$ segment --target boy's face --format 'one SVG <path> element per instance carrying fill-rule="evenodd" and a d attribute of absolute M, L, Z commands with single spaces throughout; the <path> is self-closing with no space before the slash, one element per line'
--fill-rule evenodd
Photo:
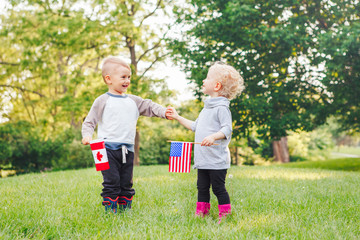
<path fill-rule="evenodd" d="M 131 70 L 125 67 L 121 66 L 117 66 L 112 72 L 111 74 L 106 76 L 105 78 L 109 88 L 109 92 L 113 94 L 122 95 L 126 92 L 130 84 L 131 72 Z"/>
<path fill-rule="evenodd" d="M 216 91 L 216 87 L 218 83 L 216 76 L 217 77 L 216 71 L 212 69 L 210 69 L 207 75 L 206 79 L 203 80 L 202 92 L 205 94 L 212 96 Z"/>

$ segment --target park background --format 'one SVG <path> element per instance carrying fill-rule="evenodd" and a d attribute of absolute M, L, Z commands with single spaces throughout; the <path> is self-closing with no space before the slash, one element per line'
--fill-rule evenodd
<path fill-rule="evenodd" d="M 203 105 L 200 87 L 210 65 L 216 61 L 223 61 L 235 67 L 244 78 L 246 88 L 242 95 L 232 101 L 230 106 L 233 118 L 233 137 L 230 146 L 232 157 L 231 184 L 234 206 L 240 208 L 229 221 L 230 236 L 289 238 L 359 238 L 359 195 L 360 143 L 360 96 L 360 17 L 359 0 L 310 1 L 254 1 L 233 0 L 193 1 L 133 0 L 125 1 L 101 0 L 67 1 L 47 0 L 9 1 L 1 0 L 0 37 L 0 107 L 0 176 L 17 175 L 0 181 L 2 197 L 0 237 L 13 238 L 85 238 L 89 234 L 90 238 L 114 237 L 130 230 L 126 227 L 111 231 L 114 226 L 125 223 L 124 219 L 111 220 L 110 226 L 102 230 L 89 223 L 99 217 L 100 208 L 86 220 L 82 216 L 64 217 L 72 212 L 85 211 L 83 206 L 77 207 L 82 198 L 74 193 L 56 199 L 55 203 L 70 211 L 54 211 L 53 196 L 37 185 L 48 185 L 53 195 L 59 196 L 55 189 L 68 194 L 68 187 L 91 197 L 85 198 L 85 205 L 91 209 L 98 205 L 101 180 L 95 171 L 91 152 L 88 146 L 81 145 L 81 125 L 95 98 L 108 90 L 100 77 L 101 61 L 109 55 L 122 56 L 131 64 L 132 78 L 129 93 L 150 99 L 165 106 L 173 104 L 184 117 L 195 120 Z M 210 220 L 191 219 L 196 193 L 194 172 L 187 176 L 166 174 L 170 146 L 166 140 L 193 141 L 193 133 L 183 128 L 177 122 L 153 118 L 139 118 L 136 140 L 136 158 L 135 181 L 139 189 L 137 208 L 143 203 L 144 213 L 134 209 L 132 215 L 153 222 L 153 228 L 144 225 L 139 234 L 146 238 L 169 238 L 178 236 L 184 238 L 212 238 L 223 231 Z M 161 234 L 163 224 L 176 224 L 171 235 Z M 169 67 L 177 71 L 183 81 L 173 74 L 167 78 L 163 69 Z M 35 209 L 39 204 L 38 195 L 47 197 L 43 200 L 49 207 Z M 18 205 L 13 199 L 28 201 L 19 205 L 21 218 L 17 219 L 19 212 L 11 209 Z M 160 211 L 155 212 L 142 197 L 158 199 L 149 201 Z M 72 198 L 76 204 L 69 206 L 61 205 Z M 198 236 L 190 230 L 195 224 L 199 230 Z M 51 226 L 59 222 L 67 231 Z M 216 230 L 211 231 L 203 225 L 204 221 Z M 49 216 L 38 224 L 32 220 Z M 139 224 L 138 220 L 131 219 L 130 226 Z M 146 219 L 150 215 L 158 216 L 155 220 Z M 107 221 L 107 216 L 100 216 L 100 221 Z M 131 238 L 137 237 L 130 231 L 127 236 Z M 174 82 L 183 83 L 174 89 Z M 287 223 L 282 227 L 278 227 L 285 219 Z M 174 192 L 176 185 L 182 191 Z M 186 199 L 183 206 L 180 199 Z"/>

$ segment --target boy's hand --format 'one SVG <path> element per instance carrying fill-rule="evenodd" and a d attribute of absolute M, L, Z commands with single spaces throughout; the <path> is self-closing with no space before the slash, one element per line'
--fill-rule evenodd
<path fill-rule="evenodd" d="M 213 145 L 216 139 L 214 139 L 216 138 L 212 135 L 205 137 L 201 143 L 201 146 L 209 146 Z"/>
<path fill-rule="evenodd" d="M 170 106 L 168 106 L 166 110 L 166 111 L 165 115 L 167 119 L 172 120 L 177 118 L 178 117 L 178 113 L 176 112 L 175 108 L 174 108 Z"/>
<path fill-rule="evenodd" d="M 89 144 L 92 139 L 92 137 L 91 136 L 87 136 L 82 139 L 82 144 L 87 145 Z"/>

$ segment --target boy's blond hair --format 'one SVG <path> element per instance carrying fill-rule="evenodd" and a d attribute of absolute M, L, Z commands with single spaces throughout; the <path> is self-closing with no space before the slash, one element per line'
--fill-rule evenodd
<path fill-rule="evenodd" d="M 214 63 L 209 69 L 209 71 L 212 70 L 216 71 L 218 81 L 220 82 L 222 86 L 218 93 L 219 93 L 219 95 L 227 98 L 230 100 L 235 98 L 236 96 L 240 95 L 245 88 L 243 79 L 239 73 L 235 68 L 229 65 L 219 62 Z"/>
<path fill-rule="evenodd" d="M 102 65 L 102 75 L 103 79 L 105 82 L 106 84 L 105 77 L 107 75 L 111 75 L 112 72 L 116 70 L 116 69 L 119 65 L 128 69 L 131 70 L 131 69 L 128 63 L 124 60 L 118 57 L 115 57 L 111 56 L 106 58 L 105 58 Z"/>

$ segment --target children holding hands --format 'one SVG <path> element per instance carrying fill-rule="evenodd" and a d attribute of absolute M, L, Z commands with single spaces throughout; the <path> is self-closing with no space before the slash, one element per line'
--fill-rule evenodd
<path fill-rule="evenodd" d="M 225 182 L 227 170 L 230 166 L 230 153 L 228 147 L 232 132 L 232 117 L 229 109 L 230 101 L 242 92 L 244 88 L 244 81 L 238 72 L 231 66 L 217 62 L 210 67 L 206 78 L 203 82 L 202 92 L 211 97 L 205 101 L 204 107 L 195 121 L 189 120 L 179 115 L 173 107 L 164 108 L 148 99 L 143 99 L 137 96 L 126 93 L 130 84 L 131 74 L 130 66 L 122 59 L 115 57 L 109 57 L 104 60 L 102 68 L 102 78 L 109 88 L 107 92 L 96 98 L 82 126 L 82 144 L 89 145 L 94 131 L 98 125 L 98 138 L 104 140 L 110 168 L 102 171 L 103 181 L 102 197 L 105 210 L 117 213 L 118 205 L 121 211 L 130 208 L 135 194 L 133 187 L 133 174 L 134 146 L 137 121 L 139 116 L 157 117 L 177 120 L 184 127 L 195 132 L 195 142 L 202 142 L 194 145 L 194 168 L 198 169 L 197 180 L 198 198 L 195 216 L 201 216 L 208 215 L 210 208 L 210 186 L 218 199 L 219 217 L 219 224 L 223 217 L 231 213 L 230 197 L 225 187 Z"/>
<path fill-rule="evenodd" d="M 231 213 L 231 207 L 230 198 L 225 186 L 225 182 L 227 170 L 230 166 L 230 153 L 228 147 L 231 139 L 232 129 L 232 120 L 231 113 L 229 108 L 230 100 L 241 94 L 244 89 L 244 83 L 243 79 L 237 71 L 231 66 L 218 62 L 209 68 L 207 76 L 203 81 L 202 92 L 211 97 L 204 102 L 204 107 L 195 121 L 189 120 L 179 115 L 173 107 L 168 107 L 166 111 L 166 115 L 168 119 L 175 119 L 186 128 L 195 132 L 195 142 L 201 142 L 202 145 L 194 144 L 194 168 L 198 169 L 197 180 L 198 198 L 195 215 L 200 216 L 208 215 L 210 208 L 210 185 L 218 200 L 219 218 L 219 224 L 222 218 Z"/>

